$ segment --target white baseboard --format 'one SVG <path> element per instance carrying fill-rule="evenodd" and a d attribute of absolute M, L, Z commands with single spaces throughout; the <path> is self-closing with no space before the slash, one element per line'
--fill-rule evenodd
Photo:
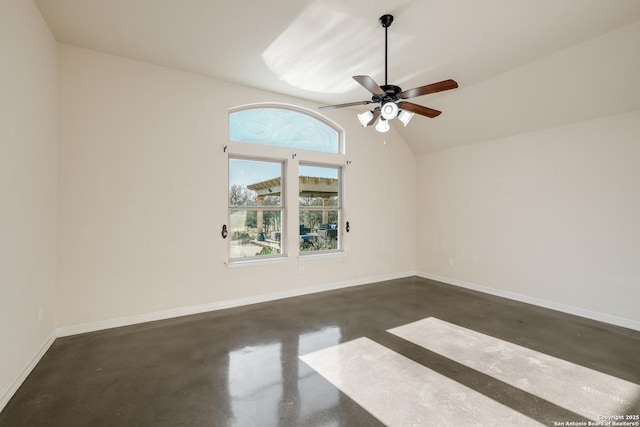
<path fill-rule="evenodd" d="M 146 313 L 138 315 L 117 318 L 61 327 L 56 330 L 56 336 L 61 337 L 142 323 L 214 311 L 247 305 L 316 293 L 389 280 L 415 276 L 415 271 L 407 272 L 374 277 L 370 277 L 334 283 L 313 287 L 295 289 L 286 291 L 228 300 L 223 301 Z"/>
<path fill-rule="evenodd" d="M 56 334 L 54 330 L 45 340 L 36 353 L 29 361 L 22 370 L 10 384 L 5 389 L 0 392 L 0 411 L 2 411 L 9 401 L 43 356 L 48 350 L 55 340 Z"/>
<path fill-rule="evenodd" d="M 640 322 L 561 304 L 537 298 L 484 286 L 447 277 L 421 272 L 410 271 L 406 272 L 374 277 L 362 278 L 318 286 L 223 301 L 160 311 L 137 315 L 75 325 L 60 327 L 53 331 L 40 348 L 10 385 L 0 392 L 0 411 L 2 410 L 53 343 L 57 337 L 61 337 L 119 327 L 195 314 L 258 303 L 305 295 L 402 278 L 416 276 L 497 296 L 579 316 L 623 327 L 640 331 Z"/>
<path fill-rule="evenodd" d="M 119 327 L 201 313 L 269 301 L 362 285 L 407 277 L 411 277 L 416 275 L 415 271 L 406 272 L 374 277 L 364 278 L 334 283 L 315 287 L 303 288 L 280 292 L 235 299 L 186 307 L 172 309 L 119 318 L 62 327 L 55 329 L 45 341 L 40 348 L 10 385 L 0 392 L 0 411 L 2 410 L 53 343 L 57 337 L 61 337 Z"/>
<path fill-rule="evenodd" d="M 542 307 L 598 321 L 635 330 L 640 331 L 640 322 L 607 314 L 597 312 L 542 299 L 512 292 L 502 290 L 443 276 L 423 272 L 419 272 L 415 274 L 420 277 L 452 285 L 477 291 L 492 295 Z"/>

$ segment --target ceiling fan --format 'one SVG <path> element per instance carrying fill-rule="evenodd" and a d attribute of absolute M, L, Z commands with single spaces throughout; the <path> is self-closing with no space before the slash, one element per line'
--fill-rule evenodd
<path fill-rule="evenodd" d="M 389 130 L 388 121 L 398 117 L 406 126 L 415 113 L 431 118 L 436 117 L 442 113 L 440 111 L 405 101 L 407 99 L 438 92 L 454 89 L 458 87 L 458 83 L 450 79 L 404 91 L 398 86 L 388 84 L 387 80 L 388 60 L 388 47 L 387 30 L 395 18 L 389 14 L 385 14 L 378 19 L 385 31 L 385 84 L 380 86 L 370 76 L 364 75 L 352 76 L 355 80 L 372 94 L 371 100 L 362 101 L 333 105 L 323 106 L 319 109 L 331 109 L 372 104 L 379 104 L 375 109 L 359 114 L 358 119 L 364 128 L 377 122 L 375 128 L 380 132 L 385 132 Z"/>

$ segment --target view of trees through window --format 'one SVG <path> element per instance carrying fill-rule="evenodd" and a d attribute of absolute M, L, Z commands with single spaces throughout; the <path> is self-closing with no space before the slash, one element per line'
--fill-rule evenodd
<path fill-rule="evenodd" d="M 231 259 L 282 254 L 284 238 L 283 223 L 283 163 L 274 161 L 234 158 L 229 159 L 229 199 L 231 251 Z M 310 165 L 303 163 L 299 164 L 298 183 L 299 234 L 298 239 L 300 252 L 319 251 L 339 250 L 339 229 L 341 208 L 340 179 L 340 167 Z"/>
<path fill-rule="evenodd" d="M 257 196 L 256 192 L 237 184 L 230 186 L 229 199 L 230 206 L 257 206 Z M 271 231 L 278 231 L 276 228 L 277 221 L 274 220 L 278 217 L 273 211 L 263 210 L 263 218 L 264 232 L 267 233 Z M 247 211 L 245 226 L 257 230 L 257 222 L 258 212 L 254 210 Z M 262 206 L 279 206 L 279 198 L 275 197 L 265 197 Z"/>
<path fill-rule="evenodd" d="M 282 162 L 263 161 L 231 158 L 229 162 L 229 173 L 230 179 L 229 194 L 231 252 L 231 258 L 241 258 L 257 256 L 282 254 L 282 196 L 281 192 L 282 168 Z"/>
<path fill-rule="evenodd" d="M 336 167 L 317 166 L 300 164 L 299 171 L 299 204 L 300 251 L 335 250 L 339 248 L 340 201 L 340 169 Z"/>

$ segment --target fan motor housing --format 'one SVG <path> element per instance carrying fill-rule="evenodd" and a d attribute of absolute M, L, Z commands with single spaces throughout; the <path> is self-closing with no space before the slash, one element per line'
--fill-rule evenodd
<path fill-rule="evenodd" d="M 403 91 L 399 86 L 391 85 L 383 85 L 379 87 L 385 92 L 385 95 L 375 95 L 372 97 L 372 101 L 378 103 L 383 102 L 398 101 L 398 95 Z"/>

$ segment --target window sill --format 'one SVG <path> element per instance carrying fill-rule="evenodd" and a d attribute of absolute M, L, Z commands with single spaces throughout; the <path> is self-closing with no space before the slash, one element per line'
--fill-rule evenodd
<path fill-rule="evenodd" d="M 330 258 L 341 258 L 347 255 L 346 251 L 334 251 L 336 252 L 316 253 L 311 253 L 303 255 L 298 255 L 298 261 L 318 260 Z"/>
<path fill-rule="evenodd" d="M 249 267 L 259 265 L 283 263 L 288 261 L 288 257 L 273 257 L 275 258 L 260 259 L 254 258 L 247 260 L 238 259 L 240 260 L 227 261 L 226 264 L 228 268 L 238 268 Z"/>

